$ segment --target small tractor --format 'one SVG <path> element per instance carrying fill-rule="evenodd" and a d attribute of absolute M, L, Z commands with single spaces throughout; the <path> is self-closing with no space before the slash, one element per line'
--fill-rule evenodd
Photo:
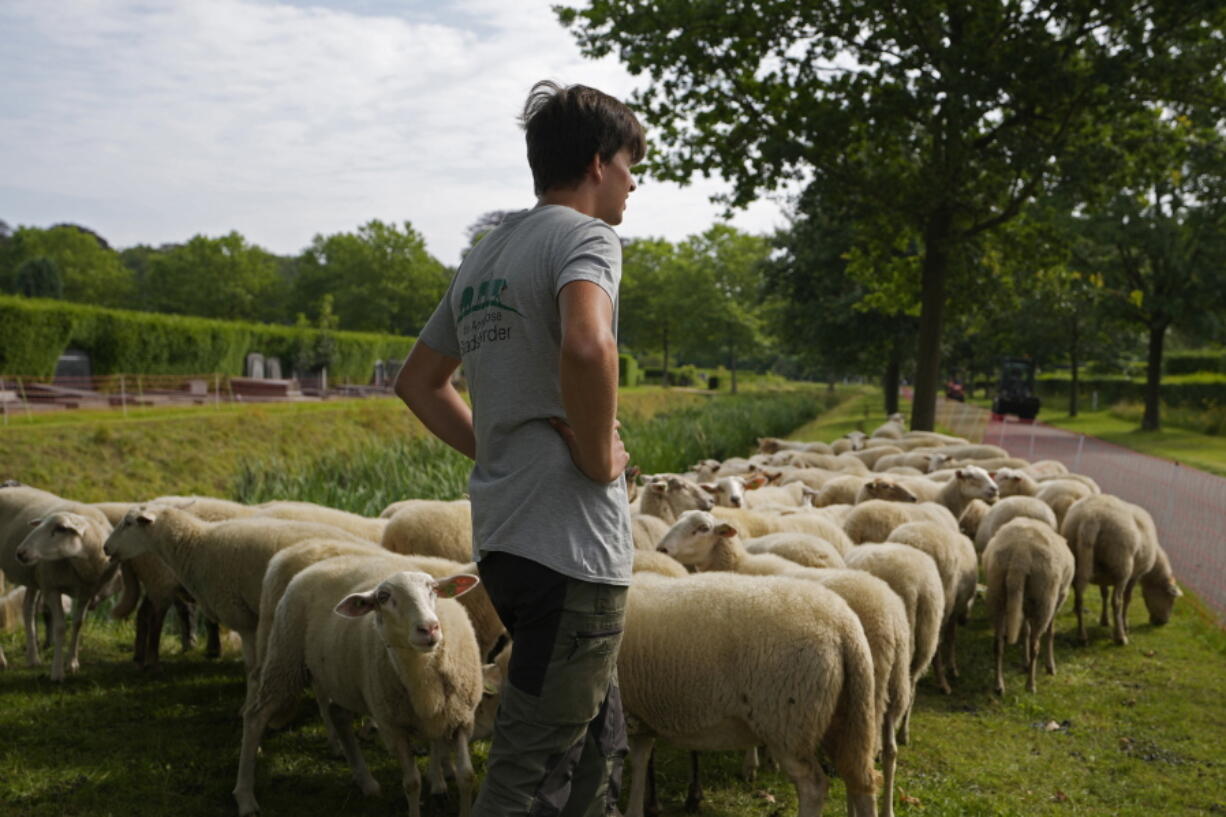
<path fill-rule="evenodd" d="M 992 408 L 993 419 L 999 420 L 1010 414 L 1016 415 L 1020 420 L 1031 422 L 1037 417 L 1041 402 L 1034 392 L 1035 362 L 1028 358 L 1003 358 L 1001 374 Z"/>

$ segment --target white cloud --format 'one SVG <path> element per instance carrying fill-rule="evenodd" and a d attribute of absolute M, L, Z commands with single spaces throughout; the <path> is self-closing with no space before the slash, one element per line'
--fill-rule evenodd
<path fill-rule="evenodd" d="M 360 14 L 341 8 L 249 0 L 159 0 L 155 2 L 7 0 L 0 7 L 0 25 L 8 42 L 0 60 L 0 217 L 14 225 L 73 220 L 88 224 L 119 246 L 179 240 L 236 229 L 252 241 L 284 254 L 303 249 L 314 234 L 349 230 L 371 218 L 413 222 L 435 254 L 450 264 L 458 260 L 466 226 L 483 211 L 531 205 L 531 184 L 516 116 L 531 83 L 545 77 L 594 85 L 621 97 L 629 93 L 634 81 L 614 60 L 584 61 L 568 32 L 557 24 L 547 2 L 507 3 L 503 0 L 459 0 L 444 7 L 367 3 Z M 679 238 L 707 227 L 719 213 L 706 199 L 721 186 L 705 182 L 686 189 L 649 180 L 631 199 L 621 233 Z M 747 229 L 768 230 L 778 221 L 777 208 L 763 202 L 733 220 Z"/>

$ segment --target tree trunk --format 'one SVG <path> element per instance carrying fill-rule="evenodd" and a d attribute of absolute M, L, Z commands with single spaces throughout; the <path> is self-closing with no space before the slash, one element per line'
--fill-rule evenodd
<path fill-rule="evenodd" d="M 1072 321 L 1072 326 L 1070 350 L 1070 364 L 1071 372 L 1069 402 L 1069 417 L 1078 417 L 1079 404 L 1079 350 L 1078 346 L 1079 338 L 1079 324 L 1075 312 Z"/>
<path fill-rule="evenodd" d="M 730 349 L 731 389 L 731 394 L 736 394 L 738 389 L 737 378 L 737 360 L 735 343 L 732 343 Z"/>
<path fill-rule="evenodd" d="M 1160 429 L 1160 402 L 1161 394 L 1160 387 L 1164 340 L 1168 322 L 1156 322 L 1150 325 L 1149 348 L 1145 394 L 1145 409 L 1141 427 L 1145 431 L 1156 431 Z"/>
<path fill-rule="evenodd" d="M 887 416 L 899 412 L 899 393 L 901 361 L 901 352 L 899 340 L 895 340 L 891 346 L 890 356 L 883 378 L 883 386 L 885 398 L 884 403 L 885 412 Z"/>
<path fill-rule="evenodd" d="M 949 244 L 952 220 L 948 210 L 940 209 L 930 218 L 925 230 L 925 252 L 922 268 L 921 308 L 911 425 L 912 430 L 933 431 L 935 424 L 935 409 L 940 366 L 940 347 L 943 324 L 943 314 L 949 257 Z"/>
<path fill-rule="evenodd" d="M 669 385 L 669 331 L 666 325 L 663 334 L 663 357 L 662 370 L 661 385 L 665 386 Z"/>

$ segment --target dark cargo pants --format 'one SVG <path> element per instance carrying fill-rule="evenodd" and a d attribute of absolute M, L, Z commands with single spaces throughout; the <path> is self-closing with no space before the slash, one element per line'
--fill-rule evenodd
<path fill-rule="evenodd" d="M 508 553 L 492 552 L 479 562 L 480 577 L 513 642 L 507 682 L 503 685 L 486 772 L 473 812 L 473 817 L 602 817 L 615 807 L 620 788 L 622 761 L 627 751 L 624 719 L 616 679 L 616 661 L 624 620 L 627 588 L 571 579 L 533 561 Z"/>

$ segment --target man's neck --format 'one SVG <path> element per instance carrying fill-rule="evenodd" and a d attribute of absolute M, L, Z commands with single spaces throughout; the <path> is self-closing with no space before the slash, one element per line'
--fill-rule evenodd
<path fill-rule="evenodd" d="M 557 205 L 566 206 L 590 217 L 595 217 L 596 211 L 596 199 L 593 191 L 586 189 L 586 185 L 582 185 L 573 189 L 558 189 L 550 190 L 538 197 L 537 206 L 550 205 Z"/>

